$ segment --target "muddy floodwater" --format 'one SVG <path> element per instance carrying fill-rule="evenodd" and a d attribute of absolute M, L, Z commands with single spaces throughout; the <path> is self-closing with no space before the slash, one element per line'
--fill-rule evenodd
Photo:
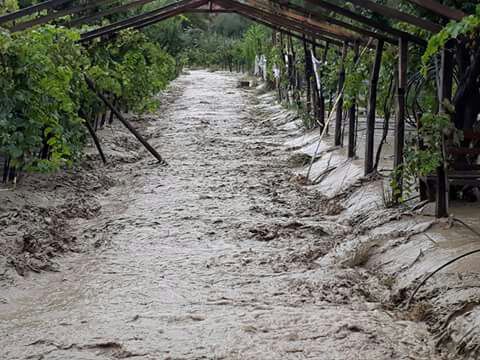
<path fill-rule="evenodd" d="M 446 358 L 434 349 L 434 341 L 423 323 L 408 320 L 383 302 L 389 295 L 388 287 L 364 269 L 333 262 L 323 265 L 319 261 L 351 232 L 335 222 L 335 216 L 325 218 L 321 193 L 300 184 L 288 164 L 291 155 L 284 145 L 291 135 L 289 127 L 278 128 L 272 125 L 277 116 L 253 89 L 237 88 L 240 75 L 196 70 L 177 78 L 169 91 L 173 101 L 162 107 L 149 124 L 150 142 L 168 160 L 169 167 L 159 167 L 146 152 L 136 161 L 115 170 L 119 183 L 100 197 L 101 209 L 97 217 L 75 220 L 75 228 L 79 235 L 97 238 L 98 245 L 91 251 L 59 257 L 59 272 L 32 273 L 11 286 L 0 288 L 0 359 L 195 359 L 422 359 L 429 360 Z"/>

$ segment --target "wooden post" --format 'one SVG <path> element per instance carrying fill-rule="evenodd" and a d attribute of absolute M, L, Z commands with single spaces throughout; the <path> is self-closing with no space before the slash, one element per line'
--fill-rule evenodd
<path fill-rule="evenodd" d="M 98 151 L 103 163 L 106 164 L 107 162 L 106 158 L 103 151 L 99 140 L 95 132 L 88 119 L 85 119 L 84 124 L 87 128 L 90 134 L 93 139 L 95 145 Z"/>
<path fill-rule="evenodd" d="M 451 46 L 447 46 L 442 50 L 440 76 L 440 87 L 439 98 L 440 96 L 439 112 L 443 113 L 447 112 L 443 103 L 446 100 L 451 101 L 452 97 L 453 73 L 453 58 Z M 446 172 L 446 164 L 442 163 L 437 169 L 436 209 L 436 218 L 448 217 L 448 205 L 449 195 L 448 197 L 449 189 L 448 180 Z M 442 150 L 444 153 L 444 142 L 443 140 Z M 443 157 L 445 162 L 445 152 Z"/>
<path fill-rule="evenodd" d="M 318 113 L 319 111 L 318 119 L 320 123 L 320 124 L 324 125 L 325 123 L 325 114 L 326 110 L 325 101 L 325 93 L 324 95 L 325 90 L 322 84 L 322 83 L 319 84 L 320 88 L 318 90 Z M 326 42 L 326 43 L 324 51 L 322 58 L 322 66 L 326 62 L 328 54 L 329 46 L 329 42 Z M 320 75 L 320 81 L 323 82 L 323 72 L 321 72 Z"/>
<path fill-rule="evenodd" d="M 123 116 L 106 98 L 102 93 L 97 90 L 93 81 L 86 76 L 85 75 L 85 79 L 89 88 L 99 97 L 102 101 L 116 116 L 122 123 L 144 146 L 162 165 L 168 165 L 164 159 L 160 155 L 132 126 Z"/>
<path fill-rule="evenodd" d="M 395 127 L 394 146 L 394 168 L 397 169 L 403 165 L 404 155 L 404 145 L 406 106 L 406 98 L 405 98 L 407 83 L 407 72 L 408 50 L 408 41 L 404 38 L 400 37 L 399 41 L 398 86 L 397 91 L 397 103 Z M 394 199 L 397 203 L 403 195 L 403 181 L 401 171 L 398 171 L 396 175 L 396 181 L 398 188 L 394 195 Z"/>
<path fill-rule="evenodd" d="M 338 83 L 338 87 L 337 96 L 339 96 L 339 99 L 337 103 L 336 112 L 335 130 L 334 137 L 334 142 L 335 146 L 340 146 L 342 142 L 342 128 L 343 106 L 343 90 L 345 79 L 345 73 L 344 62 L 347 54 L 348 44 L 347 42 L 344 42 L 342 50 L 342 54 L 340 62 L 340 67 Z"/>
<path fill-rule="evenodd" d="M 110 116 L 108 122 L 109 126 L 110 125 L 112 124 L 114 119 L 114 115 L 113 111 L 110 110 Z M 113 107 L 116 107 L 117 105 L 118 100 L 116 96 L 114 96 L 113 103 Z"/>
<path fill-rule="evenodd" d="M 287 35 L 288 62 L 289 64 L 289 89 L 291 93 L 291 99 L 290 99 L 293 104 L 297 101 L 295 91 L 296 87 L 296 77 L 295 58 L 295 54 L 292 37 Z"/>
<path fill-rule="evenodd" d="M 311 55 L 310 55 L 305 35 L 303 35 L 303 45 L 304 49 L 305 65 L 305 72 L 306 88 L 307 86 L 306 93 L 306 112 L 310 117 L 312 105 L 311 100 L 311 90 L 312 62 Z"/>
<path fill-rule="evenodd" d="M 356 137 L 356 98 L 354 98 L 350 107 L 348 111 L 349 123 L 349 134 L 348 139 L 349 137 L 348 148 L 348 157 L 351 158 L 355 157 L 356 153 L 356 143 L 355 145 Z M 358 60 L 359 54 L 359 46 L 358 42 L 355 42 L 354 49 L 354 56 L 353 61 L 355 64 Z"/>
<path fill-rule="evenodd" d="M 311 52 L 309 55 L 311 63 L 311 69 L 312 73 L 310 77 L 311 87 L 312 91 L 311 92 L 311 98 L 313 113 L 313 117 L 319 125 L 322 130 L 324 126 L 324 122 L 320 121 L 319 109 L 320 101 L 320 88 L 318 83 L 317 85 L 317 75 L 315 72 L 316 65 L 315 67 L 313 63 L 312 54 L 317 59 L 317 46 L 316 41 L 314 37 L 312 37 L 311 40 L 312 41 Z"/>
<path fill-rule="evenodd" d="M 102 115 L 100 122 L 100 126 L 99 126 L 101 130 L 104 126 L 106 121 L 107 114 L 107 110 L 106 108 Z"/>
<path fill-rule="evenodd" d="M 373 157 L 374 149 L 374 141 L 376 113 L 377 94 L 377 90 L 382 57 L 384 44 L 384 41 L 379 39 L 376 46 L 376 52 L 371 76 L 368 103 L 368 110 L 366 124 L 366 135 L 365 158 L 365 165 L 364 167 L 365 175 L 372 173 L 374 169 L 374 161 Z"/>
<path fill-rule="evenodd" d="M 316 81 L 315 68 L 313 63 L 312 54 L 316 57 L 316 45 L 315 38 L 312 38 L 311 49 L 311 51 L 305 56 L 308 56 L 310 60 L 311 68 L 310 84 L 311 92 L 310 101 L 312 105 L 312 115 L 313 119 L 318 120 L 317 116 L 318 112 L 318 90 L 316 85 Z"/>

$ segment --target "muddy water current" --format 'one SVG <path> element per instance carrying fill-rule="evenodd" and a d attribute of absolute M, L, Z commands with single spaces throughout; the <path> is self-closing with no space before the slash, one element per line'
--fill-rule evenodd
<path fill-rule="evenodd" d="M 181 76 L 171 87 L 175 99 L 157 114 L 151 128 L 151 142 L 168 161 L 170 166 L 160 168 L 147 155 L 117 174 L 125 184 L 110 189 L 102 200 L 102 213 L 94 219 L 78 221 L 77 232 L 98 237 L 98 249 L 84 254 L 69 255 L 61 259 L 61 272 L 34 274 L 13 287 L 0 290 L 0 359 L 9 359 L 287 359 L 437 359 L 430 336 L 422 324 L 404 320 L 379 302 L 388 295 L 375 276 L 359 269 L 319 265 L 315 262 L 342 241 L 342 237 L 317 226 L 322 220 L 319 195 L 296 183 L 287 164 L 288 154 L 283 145 L 289 137 L 289 131 L 272 128 L 267 104 L 262 104 L 254 90 L 237 88 L 239 75 L 197 70 Z"/>

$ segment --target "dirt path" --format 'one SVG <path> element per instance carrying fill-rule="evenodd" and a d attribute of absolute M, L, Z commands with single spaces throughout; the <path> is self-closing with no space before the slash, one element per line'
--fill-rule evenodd
<path fill-rule="evenodd" d="M 314 262 L 342 239 L 337 232 L 330 232 L 319 208 L 321 196 L 307 191 L 295 182 L 286 165 L 289 157 L 282 146 L 288 136 L 286 131 L 276 130 L 270 126 L 272 119 L 253 92 L 236 88 L 238 77 L 230 74 L 193 71 L 175 81 L 173 91 L 179 96 L 154 122 L 153 143 L 171 164 L 168 168 L 159 168 L 147 156 L 120 175 L 127 185 L 110 189 L 102 202 L 102 212 L 97 218 L 78 221 L 79 232 L 102 234 L 100 251 L 68 257 L 62 260 L 62 272 L 35 275 L 11 288 L 2 290 L 0 308 L 0 359 L 108 359 L 117 358 L 156 359 L 437 359 L 423 325 L 398 319 L 396 314 L 385 310 L 380 300 L 387 295 L 385 287 L 361 269 L 321 268 Z"/>

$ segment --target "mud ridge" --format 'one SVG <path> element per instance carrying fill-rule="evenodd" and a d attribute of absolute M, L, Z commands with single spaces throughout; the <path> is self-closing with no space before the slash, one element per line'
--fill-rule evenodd
<path fill-rule="evenodd" d="M 101 198 L 113 187 L 121 187 L 125 185 L 121 175 L 134 170 L 135 166 L 140 160 L 149 161 L 148 155 L 138 142 L 117 120 L 98 132 L 109 163 L 105 166 L 101 163 L 100 158 L 91 144 L 87 150 L 84 159 L 73 168 L 47 175 L 41 174 L 23 174 L 14 189 L 12 184 L 7 184 L 0 188 L 0 272 L 0 286 L 15 284 L 16 275 L 25 276 L 30 272 L 59 271 L 59 266 L 55 259 L 60 255 L 70 252 L 85 252 L 108 241 L 108 233 L 99 228 L 94 231 L 85 231 L 80 229 L 82 221 L 96 218 L 102 212 Z M 152 120 L 152 116 L 127 114 L 129 120 L 149 138 L 154 135 L 147 130 Z M 161 108 L 166 106 L 181 90 L 173 88 L 164 96 L 158 96 L 161 100 Z"/>
<path fill-rule="evenodd" d="M 463 259 L 435 275 L 421 288 L 410 307 L 407 307 L 407 300 L 420 281 L 432 271 L 456 256 L 479 248 L 478 225 L 479 208 L 467 203 L 450 203 L 453 218 L 438 221 L 433 218 L 433 203 L 416 209 L 415 202 L 391 209 L 385 202 L 385 180 L 381 178 L 362 178 L 362 159 L 347 160 L 343 149 L 334 148 L 329 137 L 323 145 L 313 168 L 313 176 L 325 173 L 325 169 L 333 169 L 325 174 L 316 185 L 305 183 L 310 189 L 318 191 L 321 197 L 333 200 L 338 209 L 330 219 L 351 228 L 351 233 L 342 238 L 326 255 L 318 258 L 315 262 L 319 267 L 338 266 L 366 271 L 370 280 L 377 279 L 366 283 L 363 291 L 368 292 L 372 284 L 382 284 L 384 297 L 376 298 L 385 310 L 394 312 L 396 318 L 425 324 L 435 342 L 435 348 L 438 355 L 449 359 L 461 358 L 476 359 L 480 357 L 479 317 L 480 269 L 477 256 Z M 286 151 L 293 151 L 295 160 L 311 156 L 317 135 L 313 132 L 300 133 L 292 131 L 292 138 L 285 143 Z M 294 167 L 300 176 L 306 173 L 307 164 L 299 162 Z M 458 216 L 462 219 L 460 223 L 453 220 Z M 275 102 L 270 95 L 270 104 Z"/>

